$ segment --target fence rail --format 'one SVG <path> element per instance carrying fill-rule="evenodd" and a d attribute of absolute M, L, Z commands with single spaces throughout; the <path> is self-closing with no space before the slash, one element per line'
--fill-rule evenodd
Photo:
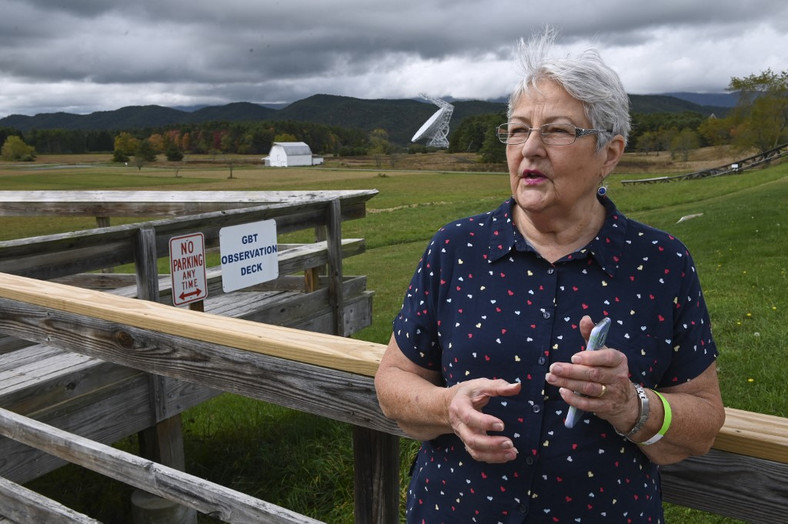
<path fill-rule="evenodd" d="M 209 386 L 350 423 L 364 429 L 355 443 L 362 441 L 375 450 L 379 459 L 358 464 L 369 478 L 376 479 L 378 494 L 370 498 L 369 491 L 357 502 L 390 506 L 376 522 L 395 522 L 399 498 L 397 466 L 399 429 L 382 415 L 376 400 L 372 375 L 384 346 L 323 334 L 297 331 L 184 310 L 181 315 L 143 327 L 135 326 L 167 306 L 145 303 L 145 311 L 120 326 L 114 319 L 116 314 L 139 304 L 121 296 L 107 301 L 104 292 L 73 290 L 77 296 L 71 301 L 71 287 L 0 274 L 0 312 L 5 319 L 0 328 L 15 335 L 47 340 L 57 345 L 126 366 L 149 370 L 185 381 L 205 382 Z M 705 457 L 696 457 L 663 469 L 663 488 L 666 500 L 753 522 L 776 522 L 783 517 L 788 497 L 788 419 L 728 410 L 728 421 L 721 431 L 713 452 Z M 185 326 L 199 322 L 205 325 L 200 335 L 187 335 Z M 209 331 L 221 333 L 223 345 L 190 337 L 211 338 Z M 78 329 L 80 336 L 68 335 Z"/>
<path fill-rule="evenodd" d="M 645 178 L 639 179 L 621 180 L 622 185 L 663 183 L 675 181 L 689 180 L 710 177 L 735 174 L 739 174 L 747 170 L 763 165 L 767 165 L 773 161 L 788 156 L 788 144 L 783 144 L 772 149 L 743 159 L 737 162 L 686 174 Z"/>

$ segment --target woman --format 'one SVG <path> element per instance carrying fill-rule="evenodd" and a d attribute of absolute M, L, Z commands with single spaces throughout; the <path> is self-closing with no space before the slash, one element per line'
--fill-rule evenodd
<path fill-rule="evenodd" d="M 599 188 L 623 155 L 629 129 L 628 98 L 617 75 L 591 50 L 575 58 L 550 59 L 546 56 L 555 35 L 549 30 L 521 47 L 525 76 L 510 97 L 507 123 L 498 128 L 499 138 L 506 144 L 512 196 L 496 210 L 446 225 L 434 236 L 415 272 L 375 380 L 381 408 L 410 436 L 423 442 L 413 468 L 407 503 L 408 522 L 662 522 L 658 466 L 707 452 L 725 418 L 714 365 L 717 353 L 699 283 L 689 252 L 676 238 L 625 218 Z M 606 346 L 596 351 L 582 352 L 595 320 L 612 319 Z M 564 426 L 570 405 L 584 412 L 574 428 Z"/>

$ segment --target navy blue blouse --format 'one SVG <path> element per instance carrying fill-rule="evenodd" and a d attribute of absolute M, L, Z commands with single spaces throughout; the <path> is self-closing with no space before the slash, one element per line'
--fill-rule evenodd
<path fill-rule="evenodd" d="M 568 408 L 555 387 L 547 384 L 544 377 L 552 362 L 565 362 L 585 346 L 577 325 L 586 313 L 596 322 L 606 315 L 613 320 L 606 344 L 627 354 L 632 380 L 652 389 L 691 381 L 709 367 L 717 356 L 704 299 L 690 254 L 682 243 L 670 235 L 624 217 L 608 198 L 601 199 L 607 211 L 604 227 L 586 247 L 552 264 L 537 254 L 513 224 L 511 198 L 494 211 L 452 222 L 439 230 L 426 249 L 406 293 L 401 312 L 394 321 L 394 336 L 405 355 L 421 367 L 440 371 L 446 386 L 481 376 L 523 383 L 519 396 L 494 398 L 484 410 L 504 420 L 506 433 L 520 452 L 516 460 L 503 464 L 479 463 L 470 457 L 456 434 L 447 434 L 422 444 L 415 462 L 407 502 L 408 522 L 659 522 L 663 521 L 658 468 L 633 444 L 617 434 L 609 423 L 586 412 L 573 430 L 562 425 Z"/>

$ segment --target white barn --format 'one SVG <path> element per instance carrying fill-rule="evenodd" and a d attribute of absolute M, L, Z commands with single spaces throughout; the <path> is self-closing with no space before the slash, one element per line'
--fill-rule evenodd
<path fill-rule="evenodd" d="M 324 163 L 322 157 L 313 157 L 311 149 L 305 142 L 274 142 L 270 151 L 269 156 L 264 158 L 265 165 L 275 167 L 283 167 L 306 166 L 316 165 Z"/>

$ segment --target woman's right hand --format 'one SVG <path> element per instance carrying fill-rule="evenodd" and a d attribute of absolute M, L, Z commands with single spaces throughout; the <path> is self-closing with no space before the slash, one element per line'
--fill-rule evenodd
<path fill-rule="evenodd" d="M 468 453 L 477 461 L 493 463 L 501 463 L 513 460 L 517 457 L 518 451 L 509 437 L 502 435 L 490 435 L 489 432 L 501 432 L 505 429 L 503 423 L 499 418 L 483 413 L 482 409 L 488 404 L 491 398 L 499 396 L 511 396 L 520 393 L 520 383 L 510 383 L 500 379 L 475 379 L 454 385 L 447 390 L 450 400 L 448 406 L 449 422 L 454 432 L 463 442 Z"/>
<path fill-rule="evenodd" d="M 466 381 L 448 388 L 442 385 L 440 373 L 417 365 L 405 356 L 392 336 L 380 363 L 375 378 L 375 385 L 380 406 L 385 416 L 395 421 L 404 432 L 413 439 L 427 441 L 452 432 L 461 439 L 470 455 L 476 460 L 494 463 L 506 462 L 516 458 L 517 452 L 510 438 L 502 435 L 490 435 L 489 432 L 500 432 L 505 429 L 501 420 L 482 411 L 492 397 L 517 395 L 520 391 L 521 384 L 483 378 Z"/>

